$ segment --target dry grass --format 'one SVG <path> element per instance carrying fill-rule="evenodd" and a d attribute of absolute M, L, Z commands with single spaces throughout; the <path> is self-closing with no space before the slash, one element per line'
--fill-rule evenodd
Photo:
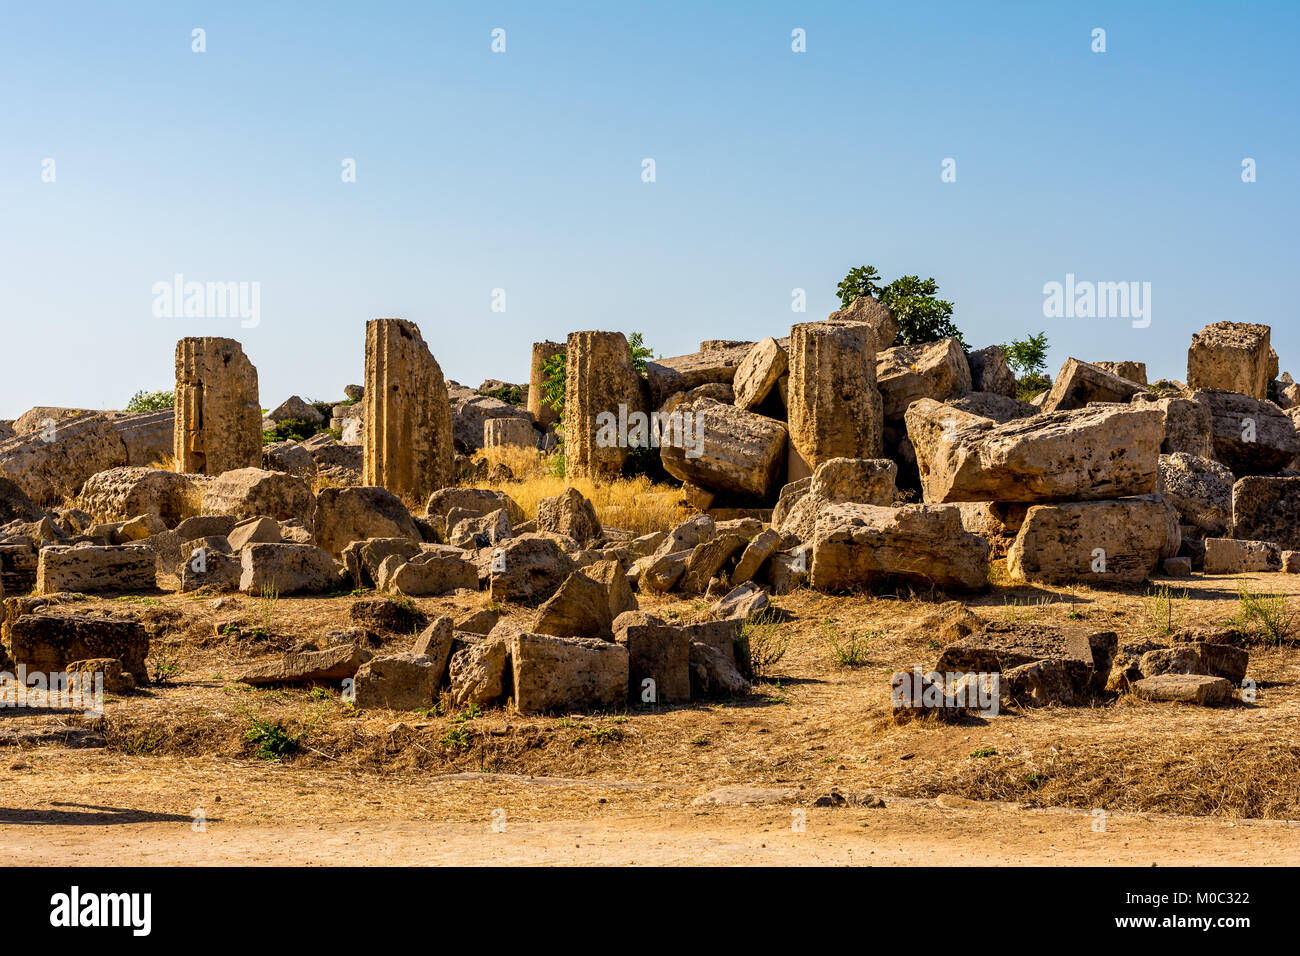
<path fill-rule="evenodd" d="M 489 449 L 485 454 L 490 464 L 501 462 L 509 466 L 517 480 L 503 483 L 475 482 L 473 486 L 501 491 L 515 500 L 529 519 L 535 518 L 539 499 L 558 495 L 568 487 L 574 487 L 592 502 L 602 525 L 630 531 L 637 535 L 671 529 L 691 515 L 681 500 L 680 489 L 654 483 L 645 477 L 597 482 L 584 478 L 567 478 L 554 474 L 550 460 L 526 448 Z"/>
<path fill-rule="evenodd" d="M 916 663 L 932 665 L 942 644 L 931 619 L 943 600 L 874 595 L 830 596 L 802 589 L 776 600 L 793 618 L 780 628 L 780 657 L 770 663 L 754 695 L 738 700 L 649 707 L 631 705 L 601 712 L 522 716 L 496 706 L 471 715 L 448 708 L 403 713 L 349 708 L 338 688 L 251 688 L 232 679 L 244 665 L 320 638 L 323 631 L 347 622 L 352 597 L 281 597 L 274 609 L 274 640 L 253 634 L 263 610 L 257 597 L 237 597 L 217 608 L 211 600 L 175 595 L 133 602 L 88 597 L 87 608 L 137 613 L 151 634 L 151 673 L 172 656 L 183 665 L 171 684 L 106 702 L 102 727 L 108 745 L 95 759 L 152 776 L 141 787 L 152 795 L 167 790 L 169 760 L 197 772 L 217 760 L 232 760 L 251 781 L 270 763 L 261 744 L 289 739 L 299 743 L 275 765 L 276 773 L 301 784 L 324 770 L 352 776 L 365 792 L 438 773 L 496 773 L 667 783 L 693 793 L 732 783 L 801 787 L 809 797 L 829 789 L 927 797 L 946 794 L 1060 807 L 1181 813 L 1217 817 L 1300 818 L 1300 650 L 1290 646 L 1252 646 L 1249 674 L 1259 683 L 1258 702 L 1217 708 L 1153 704 L 1126 698 L 1093 706 L 1010 709 L 995 717 L 897 725 L 890 719 L 889 676 Z M 1150 596 L 1142 591 L 1023 588 L 998 590 L 963 602 L 984 619 L 999 620 L 1011 609 L 1028 620 L 1117 631 L 1122 641 L 1150 638 Z M 1218 579 L 1191 579 L 1179 616 L 1184 624 L 1221 622 L 1237 605 L 1237 593 Z M 414 599 L 424 616 L 459 615 L 488 605 L 488 594 Z M 642 595 L 642 608 L 660 616 L 683 620 L 694 613 L 694 603 L 674 595 Z M 860 634 L 869 646 L 850 665 L 828 650 L 827 634 Z M 1300 595 L 1294 576 L 1250 576 L 1251 585 Z M 383 651 L 410 650 L 411 633 L 384 634 Z M 220 626 L 230 620 L 242 625 L 227 635 Z M 514 607 L 525 626 L 534 612 Z M 58 792 L 52 775 L 41 792 Z M 247 800 L 261 799 L 261 783 Z M 65 772 L 78 773 L 80 757 Z"/>

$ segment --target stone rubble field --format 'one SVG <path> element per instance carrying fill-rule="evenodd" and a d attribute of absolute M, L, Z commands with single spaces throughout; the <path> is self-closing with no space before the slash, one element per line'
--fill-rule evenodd
<path fill-rule="evenodd" d="M 231 338 L 186 338 L 177 343 L 174 409 L 139 414 L 39 406 L 0 426 L 0 671 L 102 675 L 106 706 L 92 716 L 36 698 L 0 709 L 0 759 L 38 790 L 89 761 L 110 777 L 166 761 L 177 780 L 217 765 L 238 780 L 266 761 L 289 773 L 343 772 L 369 777 L 487 772 L 678 786 L 660 801 L 683 807 L 730 787 L 758 787 L 752 801 L 869 811 L 892 800 L 952 796 L 1032 805 L 1278 819 L 1300 816 L 1300 658 L 1292 606 L 1300 585 L 1300 387 L 1280 371 L 1267 325 L 1218 322 L 1194 335 L 1185 382 L 1147 382 L 1143 363 L 1067 361 L 1045 392 L 1024 403 L 1000 347 L 967 352 L 956 339 L 901 346 L 890 310 L 866 295 L 829 317 L 756 342 L 708 341 L 694 354 L 637 363 L 622 332 L 585 331 L 534 345 L 529 382 L 466 388 L 447 380 L 414 322 L 381 318 L 366 323 L 364 381 L 329 410 L 295 396 L 264 413 L 254 365 Z M 636 419 L 685 422 L 687 440 L 637 448 Z M 563 355 L 564 419 L 543 399 L 543 364 Z M 935 693 L 899 705 L 896 675 L 920 668 Z M 311 437 L 270 441 L 286 424 L 307 422 Z M 970 705 L 975 679 L 993 694 L 993 708 Z M 632 424 L 609 441 L 610 415 Z"/>

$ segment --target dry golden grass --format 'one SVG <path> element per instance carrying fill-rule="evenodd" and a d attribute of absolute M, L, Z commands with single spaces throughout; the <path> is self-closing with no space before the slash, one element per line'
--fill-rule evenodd
<path fill-rule="evenodd" d="M 567 478 L 556 475 L 552 469 L 553 458 L 542 457 L 528 448 L 488 449 L 485 455 L 490 464 L 503 463 L 509 466 L 516 480 L 502 483 L 474 482 L 472 486 L 500 491 L 515 499 L 530 520 L 535 518 L 539 499 L 558 495 L 568 487 L 574 487 L 593 503 L 602 525 L 627 530 L 639 535 L 673 528 L 691 514 L 682 502 L 680 489 L 654 483 L 645 477 L 596 482 L 585 478 Z"/>

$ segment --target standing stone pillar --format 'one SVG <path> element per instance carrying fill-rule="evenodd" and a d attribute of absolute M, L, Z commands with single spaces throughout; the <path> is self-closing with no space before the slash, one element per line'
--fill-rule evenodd
<path fill-rule="evenodd" d="M 566 390 L 564 420 L 565 475 L 572 477 L 609 478 L 618 476 L 629 453 L 629 416 L 639 414 L 644 417 L 647 407 L 647 386 L 633 366 L 628 341 L 620 332 L 584 331 L 569 334 L 566 346 Z"/>
<path fill-rule="evenodd" d="M 173 452 L 179 472 L 215 475 L 239 468 L 260 466 L 262 451 L 262 418 L 256 370 L 236 340 L 218 337 L 186 337 L 178 342 L 175 359 L 175 413 L 173 437 Z"/>
<path fill-rule="evenodd" d="M 444 377 L 415 323 L 400 319 L 374 319 L 367 322 L 366 333 L 363 455 L 363 480 L 366 485 L 383 487 L 407 502 L 423 502 L 431 493 L 453 483 L 453 446 L 451 408 Z"/>
<path fill-rule="evenodd" d="M 788 418 L 790 438 L 795 451 L 811 472 L 830 458 L 879 458 L 883 449 L 883 402 L 876 383 L 876 333 L 868 323 L 830 320 L 793 325 L 789 351 Z"/>
<path fill-rule="evenodd" d="M 545 377 L 541 369 L 547 361 L 556 355 L 566 352 L 563 344 L 550 341 L 533 343 L 532 350 L 527 408 L 532 415 L 538 427 L 544 430 L 559 420 L 559 413 L 545 401 L 544 392 Z"/>

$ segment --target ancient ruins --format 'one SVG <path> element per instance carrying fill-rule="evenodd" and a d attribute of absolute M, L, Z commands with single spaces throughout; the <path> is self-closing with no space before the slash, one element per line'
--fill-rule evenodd
<path fill-rule="evenodd" d="M 1147 382 L 1143 363 L 1069 360 L 1033 402 L 1021 401 L 1000 347 L 968 351 L 954 338 L 902 346 L 891 310 L 867 295 L 823 321 L 796 323 L 785 338 L 703 342 L 698 353 L 638 362 L 622 331 L 573 331 L 565 343 L 539 342 L 517 380 L 470 389 L 448 381 L 416 323 L 389 317 L 366 323 L 363 383 L 332 409 L 292 396 L 264 414 L 255 369 L 235 340 L 185 337 L 176 345 L 174 410 L 142 413 L 38 407 L 0 429 L 0 587 L 5 598 L 3 668 L 60 671 L 106 668 L 118 686 L 147 684 L 150 631 L 128 617 L 78 609 L 77 595 L 359 595 L 381 616 L 407 599 L 484 594 L 489 609 L 430 618 L 404 639 L 346 627 L 306 646 L 253 656 L 239 679 L 251 685 L 349 685 L 357 707 L 413 710 L 451 703 L 537 713 L 735 698 L 749 692 L 754 675 L 745 626 L 781 612 L 775 600 L 804 587 L 828 595 L 899 587 L 957 598 L 983 593 L 996 581 L 1106 589 L 1202 575 L 1300 571 L 1300 387 L 1280 372 L 1266 325 L 1217 322 L 1193 336 L 1185 382 Z M 1226 626 L 1177 635 L 1174 643 L 1124 643 L 1106 629 L 961 620 L 924 669 L 998 675 L 1002 700 L 1024 706 L 1111 701 L 1121 694 L 1215 705 L 1242 698 L 1250 655 Z M 510 495 L 511 467 L 481 457 L 509 449 L 563 467 L 566 479 L 613 482 L 634 465 L 679 495 L 681 520 L 653 530 L 623 528 L 572 486 L 525 509 Z M 544 365 L 564 357 L 563 413 L 543 398 Z M 702 602 L 694 621 L 653 613 L 653 602 L 668 594 Z M 289 423 L 309 423 L 311 436 L 264 442 L 263 434 Z M 954 687 L 939 685 L 935 704 L 899 707 L 903 714 L 952 701 Z"/>

